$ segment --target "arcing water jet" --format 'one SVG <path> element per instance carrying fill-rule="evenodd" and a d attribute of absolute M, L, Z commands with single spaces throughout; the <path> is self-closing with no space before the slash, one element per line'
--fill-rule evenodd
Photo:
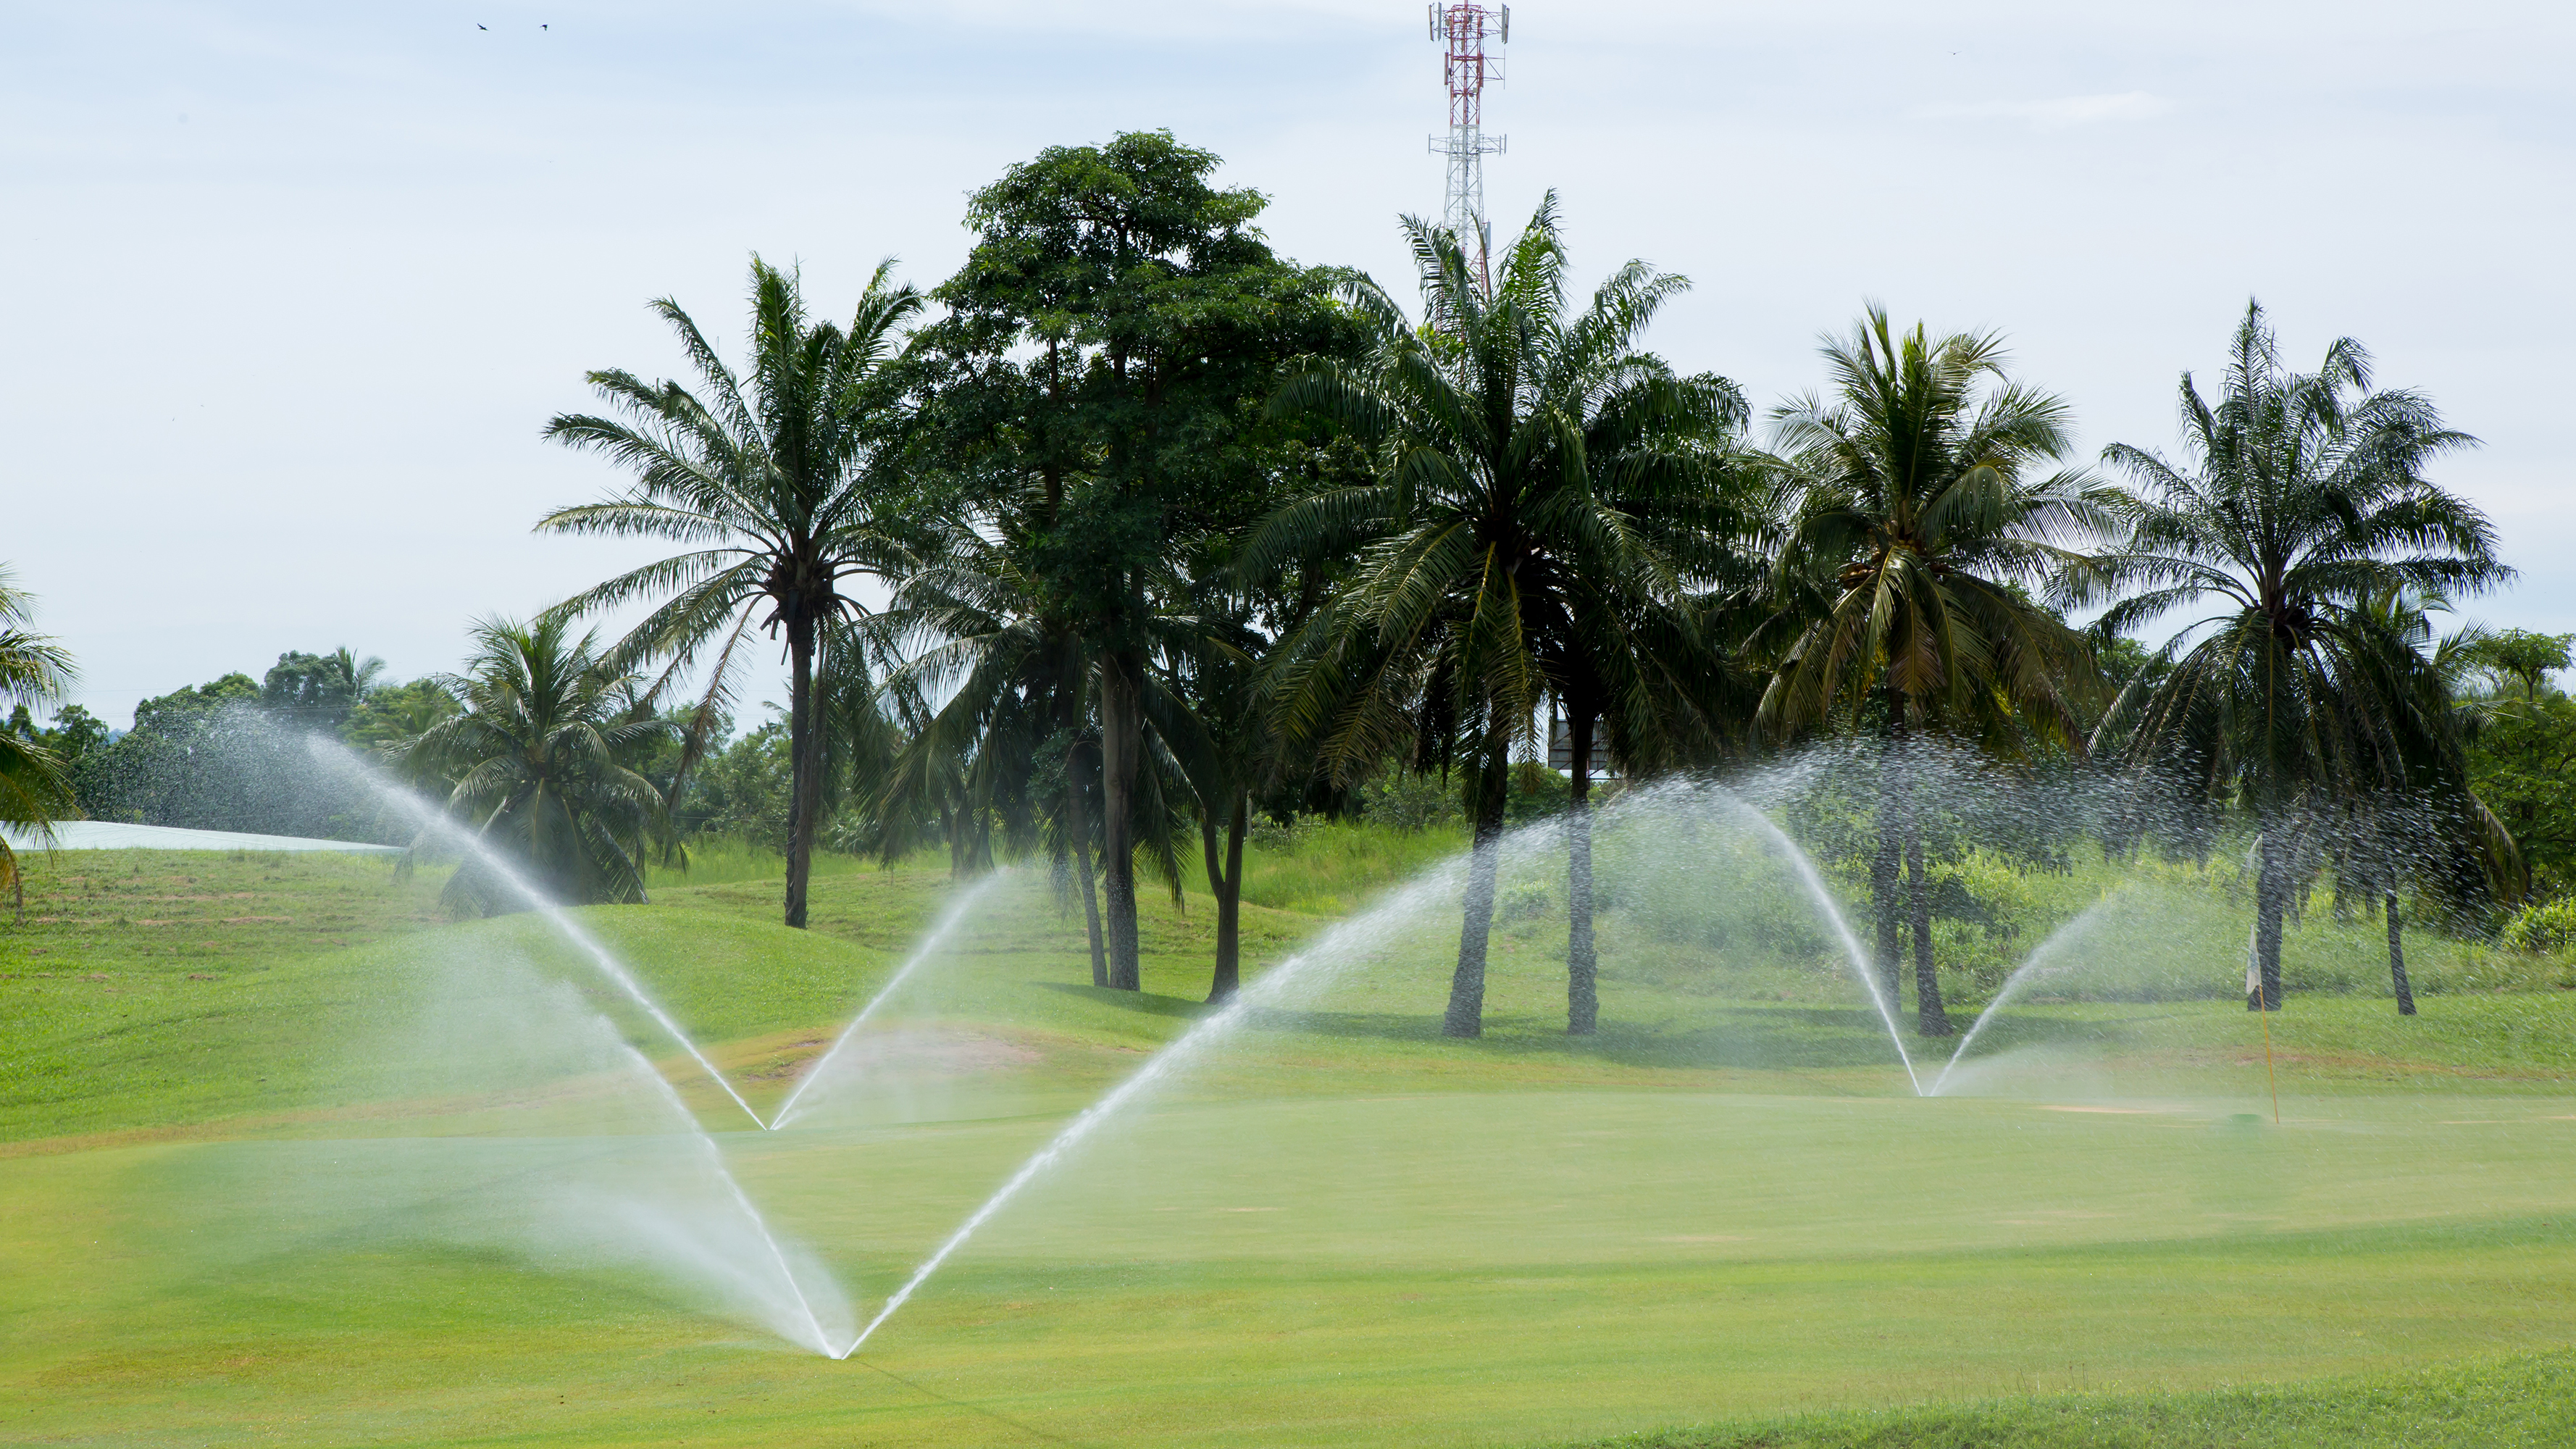
<path fill-rule="evenodd" d="M 1891 1004 L 1864 949 L 1848 924 L 1809 856 L 1774 822 L 1748 802 L 1729 793 L 1726 798 L 1761 829 L 1789 861 L 1822 916 L 1829 922 L 1843 945 L 1846 957 L 1876 1006 L 1916 1095 L 1927 1095 L 1912 1064 Z"/>
<path fill-rule="evenodd" d="M 802 1284 L 797 1279 L 775 1235 L 725 1163 L 719 1146 L 698 1124 L 695 1117 L 661 1074 L 633 1048 L 621 1042 L 620 1046 L 642 1076 L 649 1079 L 681 1128 L 693 1137 L 710 1171 L 720 1182 L 764 1249 L 770 1263 L 804 1320 L 810 1336 L 801 1342 L 827 1357 L 844 1359 L 856 1344 L 836 1350 Z"/>
<path fill-rule="evenodd" d="M 845 1027 L 820 1059 L 803 1075 L 783 1103 L 773 1113 L 770 1128 L 783 1128 L 791 1121 L 808 1090 L 828 1076 L 837 1061 L 862 1028 L 920 967 L 935 957 L 975 904 L 1000 882 L 1006 872 L 998 870 L 958 896 L 919 943 L 914 951 Z"/>
<path fill-rule="evenodd" d="M 2051 932 L 2010 975 L 1974 1022 L 1934 1081 L 1927 1095 L 1939 1095 L 1943 1085 L 1993 1016 L 2028 984 L 2064 968 L 2049 965 L 2070 945 L 2096 925 L 2098 916 L 2118 898 L 2117 892 L 2092 903 L 2086 909 Z"/>
<path fill-rule="evenodd" d="M 1256 1008 L 1276 1001 L 1323 963 L 1344 964 L 1382 943 L 1397 925 L 1429 903 L 1445 898 L 1458 882 L 1459 860 L 1427 872 L 1360 916 L 1330 928 L 1309 947 L 1258 976 L 1225 1005 L 1201 1019 L 1082 1112 L 1020 1168 L 926 1259 L 851 1342 L 852 1353 L 909 1300 L 916 1290 L 999 1211 L 1045 1171 L 1060 1162 L 1103 1123 L 1201 1055 L 1240 1024 Z"/>
<path fill-rule="evenodd" d="M 308 745 L 324 762 L 353 775 L 420 825 L 472 855 L 514 891 L 562 937 L 588 956 L 596 969 L 642 1009 L 758 1127 L 770 1127 L 614 955 L 503 857 L 458 823 L 411 792 L 386 779 L 343 747 L 315 736 L 307 736 Z"/>

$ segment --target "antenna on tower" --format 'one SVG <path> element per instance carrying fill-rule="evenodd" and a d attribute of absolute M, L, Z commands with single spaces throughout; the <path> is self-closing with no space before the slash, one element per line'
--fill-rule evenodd
<path fill-rule="evenodd" d="M 1440 4 L 1429 5 L 1430 38 L 1445 44 L 1444 75 L 1449 100 L 1447 136 L 1430 138 L 1429 149 L 1448 158 L 1442 223 L 1456 236 L 1462 249 L 1472 247 L 1479 280 L 1491 285 L 1487 259 L 1490 240 L 1483 194 L 1482 157 L 1507 151 L 1507 137 L 1483 135 L 1481 127 L 1481 97 L 1487 79 L 1502 80 L 1502 58 L 1485 54 L 1487 38 L 1508 44 L 1510 13 L 1509 5 L 1492 8 L 1476 3 Z"/>

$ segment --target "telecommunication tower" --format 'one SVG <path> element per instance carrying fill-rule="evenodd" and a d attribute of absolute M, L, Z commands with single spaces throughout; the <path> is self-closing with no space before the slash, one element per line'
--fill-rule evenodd
<path fill-rule="evenodd" d="M 1461 249 L 1471 249 L 1481 278 L 1486 276 L 1489 239 L 1482 180 L 1482 157 L 1507 150 L 1507 138 L 1482 133 L 1481 98 L 1487 79 L 1502 80 L 1502 58 L 1486 55 L 1486 40 L 1509 43 L 1510 6 L 1491 8 L 1473 2 L 1429 5 L 1430 38 L 1445 45 L 1444 76 L 1448 97 L 1448 134 L 1430 139 L 1430 151 L 1447 157 L 1443 223 L 1458 237 Z"/>

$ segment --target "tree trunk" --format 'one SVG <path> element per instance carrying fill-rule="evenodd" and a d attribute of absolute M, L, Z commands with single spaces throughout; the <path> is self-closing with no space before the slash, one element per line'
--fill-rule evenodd
<path fill-rule="evenodd" d="M 1093 986 L 1106 988 L 1109 979 L 1091 854 L 1088 815 L 1085 805 L 1087 787 L 1077 762 L 1082 747 L 1078 742 L 1068 747 L 1067 756 L 1069 831 L 1071 837 L 1087 929 Z"/>
<path fill-rule="evenodd" d="M 1595 721 L 1589 708 L 1569 709 L 1568 736 L 1571 752 L 1571 777 L 1567 825 L 1569 855 L 1568 1034 L 1591 1035 L 1597 1026 L 1597 961 L 1594 941 L 1592 846 L 1589 769 Z"/>
<path fill-rule="evenodd" d="M 2278 858 L 2283 854 L 2276 830 L 2266 829 L 2258 840 L 2259 861 L 2257 886 L 2258 904 L 2256 948 L 2259 976 L 2258 992 L 2249 995 L 2248 1009 L 2278 1011 L 2281 1004 L 2280 959 L 2286 903 L 2285 863 Z"/>
<path fill-rule="evenodd" d="M 1906 724 L 1903 695 L 1891 685 L 1886 690 L 1890 737 L 1882 752 L 1876 820 L 1880 840 L 1871 865 L 1876 961 L 1887 1010 L 1892 1013 L 1902 1009 L 1901 974 L 1903 954 L 1901 935 L 1904 908 L 1900 898 L 1903 885 L 1903 845 L 1909 813 L 1904 772 Z"/>
<path fill-rule="evenodd" d="M 1230 998 L 1240 988 L 1239 929 L 1243 850 L 1248 821 L 1248 792 L 1237 787 L 1229 814 L 1223 863 L 1220 868 L 1215 826 L 1207 812 L 1202 811 L 1202 835 L 1208 873 L 1217 908 L 1215 962 L 1208 1004 L 1218 1004 Z"/>
<path fill-rule="evenodd" d="M 1113 653 L 1103 658 L 1101 699 L 1103 802 L 1103 868 L 1106 879 L 1105 902 L 1109 987 L 1125 990 L 1141 989 L 1132 831 L 1134 793 L 1142 747 L 1141 685 L 1130 660 Z"/>
<path fill-rule="evenodd" d="M 1875 961 L 1889 1011 L 1900 1009 L 1902 1001 L 1900 989 L 1901 952 L 1900 939 L 1901 906 L 1900 902 L 1902 835 L 1899 813 L 1892 792 L 1881 792 L 1879 844 L 1871 863 L 1871 883 L 1876 932 Z"/>
<path fill-rule="evenodd" d="M 2404 961 L 2402 943 L 2402 917 L 2399 899 L 2393 892 L 2386 896 L 2385 906 L 2390 969 L 2398 1014 L 2411 1016 L 2417 1013 Z"/>
<path fill-rule="evenodd" d="M 819 820 L 823 770 L 823 732 L 816 719 L 813 694 L 814 620 L 798 611 L 787 620 L 791 666 L 790 733 L 791 737 L 791 790 L 784 924 L 797 929 L 806 928 L 812 851 Z"/>
<path fill-rule="evenodd" d="M 1487 741 L 1486 758 L 1478 768 L 1473 816 L 1474 834 L 1459 955 L 1443 1026 L 1444 1036 L 1469 1038 L 1480 1037 L 1487 947 L 1494 906 L 1499 862 L 1499 844 L 1508 789 L 1508 739 L 1498 732 Z"/>
<path fill-rule="evenodd" d="M 1935 969 L 1930 919 L 1930 888 L 1919 827 L 1909 807 L 1905 817 L 1905 863 L 1908 875 L 1908 902 L 1914 949 L 1914 972 L 1917 1001 L 1918 1035 L 1929 1038 L 1950 1037 L 1954 1029 L 1945 1012 Z"/>

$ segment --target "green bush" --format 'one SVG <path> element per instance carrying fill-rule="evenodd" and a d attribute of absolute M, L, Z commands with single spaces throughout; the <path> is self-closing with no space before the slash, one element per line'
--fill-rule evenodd
<path fill-rule="evenodd" d="M 1361 791 L 1361 808 L 1364 819 L 1408 835 L 1430 828 L 1451 825 L 1462 819 L 1457 789 L 1435 776 L 1409 771 L 1393 771 L 1366 784 Z"/>
<path fill-rule="evenodd" d="M 2505 925 L 2499 937 L 2500 944 L 2511 950 L 2534 953 L 2557 953 L 2576 943 L 2576 897 L 2562 897 L 2555 900 L 2535 903 L 2520 910 Z"/>
<path fill-rule="evenodd" d="M 1283 820 L 1267 814 L 1259 814 L 1250 821 L 1246 834 L 1248 846 L 1258 852 L 1284 854 L 1293 850 L 1300 832 L 1301 818 L 1293 815 Z"/>
<path fill-rule="evenodd" d="M 1544 885 L 1533 882 L 1515 885 L 1502 892 L 1496 908 L 1496 920 L 1505 925 L 1546 916 L 1552 908 L 1551 894 Z"/>

